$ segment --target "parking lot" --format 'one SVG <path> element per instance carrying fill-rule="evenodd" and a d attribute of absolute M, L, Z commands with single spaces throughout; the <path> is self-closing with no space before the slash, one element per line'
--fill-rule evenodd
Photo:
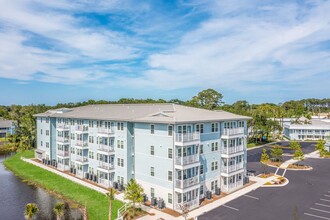
<path fill-rule="evenodd" d="M 198 217 L 199 220 L 213 220 L 217 219 L 232 220 L 243 219 L 248 220 L 265 219 L 269 220 L 288 219 L 297 219 L 316 220 L 321 219 L 330 220 L 330 159 L 306 159 L 304 163 L 313 167 L 312 171 L 294 171 L 288 170 L 285 175 L 289 180 L 289 184 L 283 187 L 274 187 L 270 188 L 262 187 L 236 199 Z M 258 166 L 263 170 L 259 162 L 252 162 L 257 156 L 257 151 L 252 150 L 248 166 L 256 168 Z M 306 145 L 305 152 L 312 152 L 314 148 Z"/>

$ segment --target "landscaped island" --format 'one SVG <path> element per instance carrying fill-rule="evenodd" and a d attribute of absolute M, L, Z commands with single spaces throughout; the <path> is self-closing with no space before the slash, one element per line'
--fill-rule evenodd
<path fill-rule="evenodd" d="M 25 162 L 20 159 L 22 157 L 33 158 L 34 154 L 33 151 L 26 151 L 24 152 L 20 152 L 4 161 L 4 165 L 18 176 L 24 180 L 43 188 L 52 193 L 60 197 L 70 201 L 78 204 L 82 207 L 86 204 L 88 216 L 88 219 L 92 220 L 103 219 L 108 219 L 109 200 L 105 195 L 93 190 L 73 182 L 55 174 L 33 165 Z M 112 212 L 113 219 L 116 219 L 117 215 L 117 210 L 124 204 L 120 201 L 114 199 Z"/>

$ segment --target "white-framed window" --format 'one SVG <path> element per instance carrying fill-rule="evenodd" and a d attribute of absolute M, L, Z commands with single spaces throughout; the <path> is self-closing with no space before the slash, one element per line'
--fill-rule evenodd
<path fill-rule="evenodd" d="M 211 171 L 214 171 L 218 169 L 218 163 L 219 162 L 215 161 L 211 163 Z"/>
<path fill-rule="evenodd" d="M 218 132 L 219 130 L 219 124 L 217 123 L 212 123 L 211 126 L 211 131 L 214 132 Z"/>
<path fill-rule="evenodd" d="M 46 136 L 49 136 L 49 130 L 46 130 Z"/>
<path fill-rule="evenodd" d="M 200 133 L 204 133 L 204 124 L 196 124 L 195 127 L 195 131 Z"/>
<path fill-rule="evenodd" d="M 121 159 L 121 167 L 124 167 L 124 159 Z"/>
<path fill-rule="evenodd" d="M 204 166 L 202 165 L 200 165 L 200 175 L 204 174 Z"/>
<path fill-rule="evenodd" d="M 156 125 L 152 124 L 150 126 L 150 133 L 153 134 L 154 134 L 155 130 L 155 126 Z"/>
<path fill-rule="evenodd" d="M 202 143 L 200 146 L 200 154 L 203 154 L 204 152 L 204 148 Z"/>
<path fill-rule="evenodd" d="M 46 123 L 49 123 L 49 118 L 47 117 L 46 119 Z"/>
<path fill-rule="evenodd" d="M 173 149 L 172 148 L 168 148 L 168 158 L 172 159 L 173 157 Z"/>
<path fill-rule="evenodd" d="M 168 181 L 172 181 L 173 179 L 173 172 L 172 171 L 168 171 Z"/>
<path fill-rule="evenodd" d="M 150 167 L 150 175 L 153 176 L 155 175 L 154 167 Z"/>
<path fill-rule="evenodd" d="M 150 190 L 150 194 L 151 198 L 154 198 L 155 196 L 155 189 L 151 187 Z"/>
<path fill-rule="evenodd" d="M 168 136 L 172 136 L 173 134 L 173 127 L 174 126 L 170 125 L 168 127 Z"/>
<path fill-rule="evenodd" d="M 120 158 L 117 158 L 117 165 L 120 166 L 120 162 L 121 164 L 120 159 Z"/>
<path fill-rule="evenodd" d="M 43 141 L 41 141 L 40 144 L 40 146 L 43 146 Z"/>
<path fill-rule="evenodd" d="M 153 155 L 155 154 L 154 150 L 154 146 L 150 146 L 150 154 Z"/>
<path fill-rule="evenodd" d="M 168 193 L 168 203 L 171 204 L 172 204 L 172 200 L 173 202 L 172 198 L 172 194 L 170 193 Z"/>
<path fill-rule="evenodd" d="M 46 142 L 46 148 L 49 148 L 49 142 Z"/>
<path fill-rule="evenodd" d="M 41 136 L 43 134 L 43 130 L 41 128 L 40 132 Z"/>
<path fill-rule="evenodd" d="M 124 123 L 122 122 L 118 122 L 117 125 L 117 130 L 119 130 L 123 131 L 124 129 Z"/>

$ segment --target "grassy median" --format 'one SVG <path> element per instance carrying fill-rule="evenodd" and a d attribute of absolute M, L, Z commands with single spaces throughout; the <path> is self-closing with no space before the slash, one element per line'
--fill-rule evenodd
<path fill-rule="evenodd" d="M 64 178 L 53 173 L 28 163 L 21 160 L 20 157 L 32 158 L 34 155 L 33 151 L 24 151 L 26 152 L 21 152 L 9 158 L 3 162 L 6 167 L 15 173 L 19 177 L 31 183 L 41 187 L 68 200 L 72 201 L 81 205 L 83 207 L 86 203 L 88 215 L 88 219 L 93 220 L 100 220 L 107 219 L 109 202 L 105 195 L 93 190 L 73 182 Z M 113 203 L 113 219 L 117 218 L 117 210 L 124 204 L 120 201 L 116 200 Z"/>

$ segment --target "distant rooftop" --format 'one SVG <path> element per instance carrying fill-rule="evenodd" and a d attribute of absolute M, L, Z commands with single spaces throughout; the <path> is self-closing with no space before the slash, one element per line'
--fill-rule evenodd
<path fill-rule="evenodd" d="M 34 115 L 34 116 L 68 118 L 83 119 L 110 120 L 121 121 L 143 122 L 164 123 L 178 123 L 193 122 L 212 121 L 243 120 L 250 119 L 250 117 L 243 116 L 223 111 L 214 111 L 178 105 L 178 104 L 165 103 L 163 104 L 104 104 L 83 106 L 70 109 L 62 109 L 50 110 L 44 113 Z"/>
<path fill-rule="evenodd" d="M 10 120 L 0 119 L 0 128 L 8 128 L 12 126 L 13 121 Z"/>
<path fill-rule="evenodd" d="M 289 126 L 292 129 L 329 129 L 330 131 L 330 119 L 312 119 L 310 120 L 306 120 L 310 123 L 304 124 L 306 123 L 296 124 L 288 124 L 285 126 Z"/>

